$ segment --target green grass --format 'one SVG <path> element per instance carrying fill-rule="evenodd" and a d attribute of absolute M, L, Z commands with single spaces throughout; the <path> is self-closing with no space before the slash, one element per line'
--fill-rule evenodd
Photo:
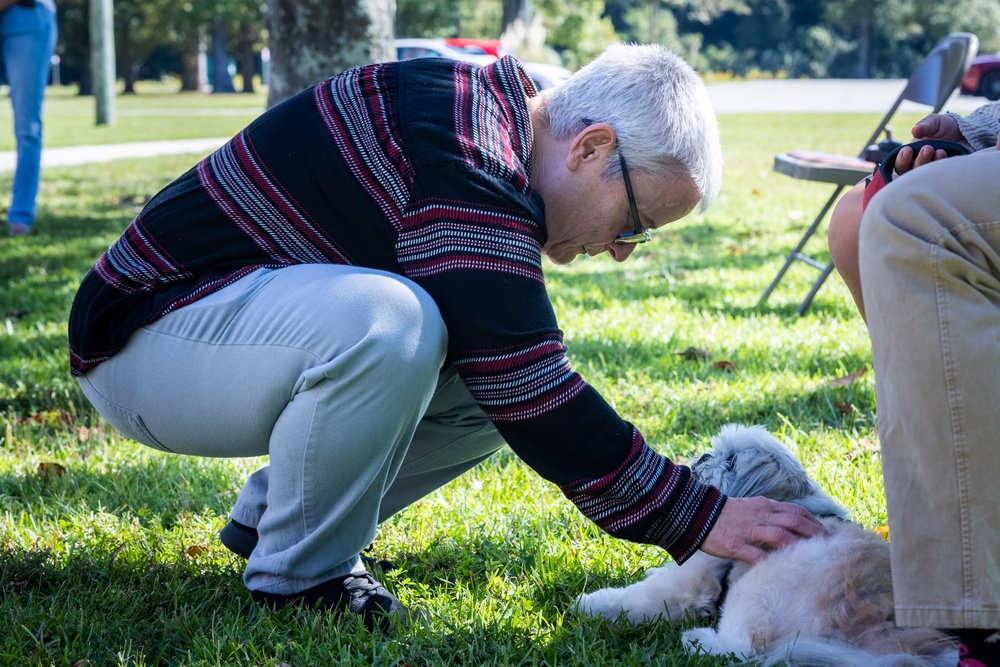
<path fill-rule="evenodd" d="M 427 613 L 427 623 L 393 638 L 371 637 L 356 624 L 304 610 L 267 611 L 253 606 L 240 578 L 242 567 L 215 539 L 246 474 L 262 463 L 260 459 L 210 460 L 164 455 L 126 440 L 98 419 L 68 374 L 65 325 L 73 293 L 83 273 L 124 228 L 145 199 L 194 162 L 191 155 L 44 171 L 36 236 L 0 243 L 0 659 L 2 665 L 687 665 L 721 665 L 719 661 L 685 656 L 673 626 L 619 626 L 570 614 L 571 601 L 582 591 L 633 581 L 666 558 L 657 548 L 615 541 L 584 520 L 553 486 L 538 478 L 510 454 L 502 454 L 386 522 L 373 552 L 400 565 L 381 578 L 405 603 Z M 702 450 L 711 434 L 728 421 L 763 423 L 797 451 L 812 474 L 863 523 L 874 527 L 886 521 L 874 422 L 874 393 L 866 331 L 837 275 L 832 276 L 805 317 L 794 313 L 815 272 L 804 264 L 795 267 L 765 307 L 755 307 L 758 297 L 831 188 L 792 180 L 770 171 L 774 153 L 794 146 L 853 153 L 877 117 L 809 115 L 724 116 L 722 124 L 727 163 L 724 194 L 708 212 L 660 231 L 623 266 L 601 258 L 545 269 L 575 367 L 663 452 L 682 461 Z M 181 131 L 232 134 L 249 118 L 213 116 L 200 128 L 177 127 L 176 117 L 146 116 L 146 139 L 168 138 Z M 66 110 L 82 108 L 78 99 L 50 98 L 47 136 L 59 136 L 58 123 L 79 123 L 88 142 L 102 135 Z M 138 98 L 147 108 L 235 104 L 235 98 Z M 713 352 L 710 360 L 689 360 L 678 354 L 691 345 Z M 845 387 L 830 381 L 863 369 L 869 371 Z M 825 259 L 825 242 L 818 237 L 810 247 Z M 10 174 L 0 174 L 0 192 L 9 192 Z M 736 364 L 732 372 L 713 367 L 718 360 Z"/>
<path fill-rule="evenodd" d="M 43 133 L 45 147 L 56 147 L 170 139 L 182 139 L 231 136 L 263 111 L 266 106 L 266 92 L 225 94 L 177 93 L 179 85 L 144 82 L 138 82 L 136 95 L 118 95 L 115 100 L 116 123 L 112 126 L 95 124 L 96 112 L 95 99 L 91 96 L 79 97 L 75 86 L 49 87 L 45 101 Z M 13 115 L 6 93 L 0 99 L 0 150 L 14 150 Z"/>

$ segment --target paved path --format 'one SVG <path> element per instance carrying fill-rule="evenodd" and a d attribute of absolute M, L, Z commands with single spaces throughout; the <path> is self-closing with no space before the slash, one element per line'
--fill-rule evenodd
<path fill-rule="evenodd" d="M 42 167 L 67 166 L 110 161 L 124 158 L 151 157 L 159 155 L 192 153 L 206 156 L 227 141 L 230 137 L 220 138 L 141 142 L 117 144 L 52 148 L 43 148 Z M 1 151 L 0 156 L 0 173 L 13 171 L 16 160 L 15 151 Z"/>
<path fill-rule="evenodd" d="M 766 80 L 719 83 L 708 86 L 708 92 L 717 113 L 786 112 L 862 112 L 885 113 L 902 92 L 906 82 L 902 79 L 881 80 L 815 79 L 811 80 Z M 956 91 L 944 106 L 944 110 L 964 114 L 987 102 L 985 98 L 959 95 Z M 928 112 L 931 108 L 904 101 L 900 111 Z"/>
<path fill-rule="evenodd" d="M 885 112 L 903 89 L 906 80 L 833 80 L 766 80 L 719 83 L 708 86 L 708 91 L 717 113 L 832 112 Z M 43 149 L 42 167 L 65 166 L 108 161 L 133 157 L 149 157 L 168 154 L 186 154 L 207 155 L 225 142 L 227 138 L 161 141 Z M 986 102 L 985 98 L 961 96 L 956 93 L 945 106 L 945 110 L 965 114 Z M 0 150 L 0 172 L 12 172 L 15 162 L 15 152 Z M 926 107 L 905 102 L 900 111 L 928 111 Z"/>

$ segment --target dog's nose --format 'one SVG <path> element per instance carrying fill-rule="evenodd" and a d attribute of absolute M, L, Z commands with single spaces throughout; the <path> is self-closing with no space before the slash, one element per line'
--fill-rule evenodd
<path fill-rule="evenodd" d="M 712 454 L 710 453 L 705 453 L 696 461 L 694 465 L 699 465 L 703 463 L 712 458 Z"/>

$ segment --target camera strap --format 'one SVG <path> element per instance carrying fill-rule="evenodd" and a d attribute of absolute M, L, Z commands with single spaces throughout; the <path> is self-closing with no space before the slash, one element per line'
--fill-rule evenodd
<path fill-rule="evenodd" d="M 914 158 L 923 146 L 931 146 L 936 150 L 945 150 L 948 156 L 966 155 L 972 152 L 963 145 L 955 142 L 937 140 L 922 140 L 901 146 L 889 153 L 875 169 L 871 178 L 867 179 L 867 183 L 863 195 L 863 211 L 873 196 L 892 181 L 895 162 L 899 152 L 902 148 L 909 147 L 913 150 Z"/>

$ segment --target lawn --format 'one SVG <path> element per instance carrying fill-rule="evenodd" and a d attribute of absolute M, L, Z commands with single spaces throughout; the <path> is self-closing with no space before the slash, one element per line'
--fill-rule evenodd
<path fill-rule="evenodd" d="M 194 162 L 192 155 L 44 171 L 36 236 L 0 243 L 0 663 L 14 665 L 722 665 L 714 659 L 689 659 L 679 647 L 679 629 L 667 624 L 620 626 L 571 614 L 572 601 L 581 591 L 630 582 L 667 557 L 656 548 L 615 541 L 587 522 L 556 489 L 533 474 L 511 454 L 503 453 L 385 523 L 371 553 L 398 565 L 380 579 L 408 605 L 426 612 L 426 622 L 395 637 L 369 636 L 356 624 L 306 610 L 266 611 L 253 605 L 241 581 L 242 564 L 215 539 L 245 475 L 263 463 L 262 459 L 204 460 L 164 455 L 126 440 L 97 417 L 69 376 L 64 328 L 78 280 L 151 195 Z M 724 194 L 709 211 L 660 231 L 624 265 L 599 257 L 545 270 L 575 367 L 665 454 L 682 461 L 703 450 L 718 426 L 730 421 L 765 424 L 798 453 L 811 473 L 866 526 L 886 522 L 874 419 L 874 389 L 866 330 L 837 275 L 832 276 L 805 317 L 794 313 L 815 272 L 799 264 L 763 308 L 756 301 L 830 188 L 798 182 L 770 171 L 774 153 L 796 147 L 852 152 L 879 119 L 870 115 L 730 115 L 721 117 L 727 164 Z M 122 100 L 119 130 L 95 130 L 85 114 L 87 101 L 55 94 L 48 103 L 47 145 L 233 134 L 263 106 L 262 97 L 148 95 Z M 692 346 L 711 351 L 711 358 L 690 360 L 679 353 Z M 9 116 L 0 115 L 0 139 L 9 140 Z M 0 174 L 0 192 L 10 192 L 10 174 Z M 824 240 L 819 236 L 811 248 L 825 257 Z M 197 122 L 175 114 L 197 109 Z"/>
<path fill-rule="evenodd" d="M 245 94 L 241 93 L 211 95 L 193 92 L 177 93 L 178 84 L 168 83 L 137 82 L 137 95 L 117 95 L 115 106 L 116 123 L 112 126 L 95 124 L 95 100 L 92 96 L 78 97 L 76 86 L 49 87 L 45 101 L 44 142 L 45 147 L 55 147 L 140 141 L 230 136 L 266 108 L 266 93 Z M 0 151 L 14 150 L 13 119 L 9 100 L 5 94 L 0 99 Z"/>

